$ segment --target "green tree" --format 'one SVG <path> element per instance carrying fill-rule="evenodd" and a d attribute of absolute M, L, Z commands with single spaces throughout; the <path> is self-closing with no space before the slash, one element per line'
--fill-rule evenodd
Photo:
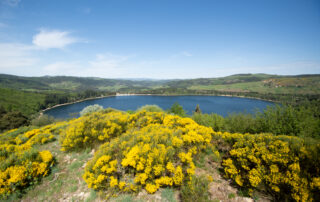
<path fill-rule="evenodd" d="M 196 106 L 195 113 L 202 113 L 200 108 L 198 103 Z"/>
<path fill-rule="evenodd" d="M 83 116 L 89 113 L 90 113 L 103 110 L 103 107 L 101 105 L 95 104 L 96 105 L 91 105 L 86 107 L 80 112 L 80 116 Z"/>
<path fill-rule="evenodd" d="M 14 112 L 9 112 L 2 116 L 2 117 L 0 120 L 0 131 L 2 131 L 17 128 L 21 126 L 27 125 L 29 122 L 28 118 L 22 114 L 23 113 L 16 111 L 12 111 Z"/>
<path fill-rule="evenodd" d="M 182 117 L 185 117 L 186 116 L 186 112 L 181 105 L 178 104 L 180 103 L 175 102 L 171 107 L 168 112 L 171 113 L 178 115 Z"/>
<path fill-rule="evenodd" d="M 45 114 L 38 116 L 31 120 L 31 125 L 36 126 L 40 126 L 38 127 L 44 126 L 50 124 L 54 122 L 54 118 Z"/>

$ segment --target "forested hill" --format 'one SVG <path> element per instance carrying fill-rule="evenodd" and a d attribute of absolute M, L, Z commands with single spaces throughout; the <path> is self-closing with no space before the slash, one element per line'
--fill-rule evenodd
<path fill-rule="evenodd" d="M 0 93 L 1 97 L 0 104 L 6 111 L 19 111 L 28 116 L 42 109 L 55 105 L 79 100 L 92 97 L 96 97 L 121 93 L 157 94 L 168 95 L 188 94 L 191 95 L 199 94 L 208 95 L 227 95 L 253 97 L 277 101 L 294 101 L 304 99 L 319 99 L 320 95 L 320 75 L 307 75 L 285 76 L 262 74 L 240 74 L 218 78 L 181 79 L 171 80 L 133 79 L 109 79 L 89 77 L 54 76 L 32 77 L 24 77 L 4 74 L 0 74 Z"/>
<path fill-rule="evenodd" d="M 161 80 L 157 81 L 153 80 L 137 80 L 113 79 L 108 79 L 93 77 L 83 77 L 61 76 L 54 76 L 32 77 L 26 77 L 16 76 L 12 75 L 0 74 L 0 87 L 4 88 L 8 88 L 24 90 L 30 91 L 53 90 L 57 90 L 78 91 L 90 89 L 93 90 L 104 90 L 113 91 L 121 89 L 127 87 L 140 88 L 148 86 L 157 86 L 162 84 L 166 82 L 166 80 Z"/>
<path fill-rule="evenodd" d="M 114 92 L 129 92 L 142 93 L 151 91 L 163 90 L 163 93 L 179 93 L 179 90 L 190 91 L 201 91 L 201 92 L 213 90 L 224 92 L 247 92 L 270 93 L 309 94 L 320 94 L 320 74 L 310 75 L 284 76 L 263 74 L 239 74 L 225 77 L 215 78 L 181 79 L 172 80 L 130 79 L 108 79 L 92 77 L 51 76 L 35 77 L 25 77 L 1 74 L 0 75 L 0 87 L 29 91 L 45 91 L 56 90 L 71 91 L 94 90 Z"/>

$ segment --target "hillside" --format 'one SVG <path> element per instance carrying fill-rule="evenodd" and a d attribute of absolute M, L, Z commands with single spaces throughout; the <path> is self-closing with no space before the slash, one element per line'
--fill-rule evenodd
<path fill-rule="evenodd" d="M 276 101 L 294 102 L 303 99 L 319 99 L 320 95 L 320 75 L 276 76 L 278 75 L 256 74 L 241 74 L 218 78 L 205 78 L 177 80 L 139 80 L 109 79 L 84 77 L 56 76 L 32 77 L 23 77 L 10 75 L 0 74 L 0 79 L 1 97 L 6 98 L 1 100 L 1 105 L 7 110 L 15 109 L 21 111 L 27 116 L 40 110 L 58 104 L 65 103 L 92 97 L 97 97 L 109 95 L 113 95 L 117 93 L 158 94 L 166 95 L 189 94 L 225 95 L 253 97 Z M 22 107 L 20 101 L 24 101 L 27 105 Z"/>
<path fill-rule="evenodd" d="M 115 110 L 109 109 L 103 111 L 91 113 L 76 119 L 65 122 L 59 122 L 39 128 L 26 127 L 0 134 L 0 198 L 12 201 L 99 201 L 103 200 L 116 201 L 265 201 L 283 201 L 287 200 L 302 201 L 319 200 L 320 179 L 319 160 L 320 145 L 318 140 L 305 140 L 301 138 L 281 135 L 261 134 L 255 135 L 212 131 L 212 128 L 199 125 L 190 118 L 184 118 L 162 112 L 148 112 L 143 110 L 132 114 Z"/>

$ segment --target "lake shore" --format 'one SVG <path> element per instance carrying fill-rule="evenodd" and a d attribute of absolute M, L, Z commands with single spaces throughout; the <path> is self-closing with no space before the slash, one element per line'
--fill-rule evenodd
<path fill-rule="evenodd" d="M 110 95 L 95 97 L 83 99 L 71 102 L 60 104 L 55 105 L 51 107 L 44 109 L 40 111 L 40 116 L 44 114 L 43 113 L 49 110 L 62 106 L 69 105 L 73 104 L 90 100 L 100 99 L 109 97 L 124 96 L 214 96 L 227 97 L 246 98 L 259 100 L 271 102 L 275 103 L 279 103 L 277 101 L 269 100 L 260 98 L 244 96 L 236 96 L 228 94 L 223 95 L 205 94 L 145 94 L 127 93 L 128 94 L 122 93 L 118 93 L 115 95 Z"/>
<path fill-rule="evenodd" d="M 113 97 L 117 95 L 106 95 L 108 96 L 103 96 L 88 98 L 75 101 L 61 104 L 58 104 L 51 107 L 49 107 L 40 111 L 40 114 L 44 112 L 52 109 L 58 107 L 66 105 L 69 105 L 77 103 L 82 102 L 89 100 L 100 99 L 108 97 Z"/>

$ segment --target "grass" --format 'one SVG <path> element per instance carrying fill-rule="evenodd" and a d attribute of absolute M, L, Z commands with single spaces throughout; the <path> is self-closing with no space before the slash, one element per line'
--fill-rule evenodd
<path fill-rule="evenodd" d="M 46 177 L 36 186 L 29 190 L 23 195 L 21 199 L 27 201 L 57 201 L 61 200 L 78 201 L 82 200 L 93 201 L 97 198 L 96 192 L 90 190 L 85 183 L 82 178 L 83 170 L 83 166 L 92 156 L 89 151 L 89 150 L 77 153 L 75 152 L 71 153 L 67 153 L 60 151 L 60 146 L 57 140 L 56 141 L 43 145 L 38 148 L 41 150 L 45 150 L 49 149 L 54 155 L 56 159 L 56 164 L 53 168 L 51 173 Z M 81 195 L 82 191 L 84 193 Z"/>
<path fill-rule="evenodd" d="M 94 201 L 97 197 L 97 195 L 96 191 L 92 190 L 90 190 L 90 194 L 88 198 L 85 199 L 85 202 L 90 202 Z"/>
<path fill-rule="evenodd" d="M 207 178 L 204 176 L 194 176 L 192 180 L 191 179 L 191 184 L 183 184 L 181 187 L 181 197 L 182 201 L 191 202 L 198 201 L 205 202 L 210 201 L 210 195 L 208 191 L 209 182 Z"/>
<path fill-rule="evenodd" d="M 284 79 L 274 79 L 274 84 L 270 85 L 266 85 L 263 81 L 251 82 L 234 83 L 230 84 L 208 85 L 194 85 L 189 87 L 188 89 L 195 90 L 214 90 L 230 92 L 255 92 L 264 93 L 283 94 L 281 93 L 288 94 L 318 94 L 319 92 L 319 83 L 314 83 L 314 85 L 313 86 L 311 82 L 299 82 L 299 80 L 296 80 L 296 83 L 285 84 Z M 292 77 L 290 80 L 294 80 Z"/>
<path fill-rule="evenodd" d="M 167 188 L 163 189 L 161 193 L 161 197 L 163 202 L 176 202 L 176 200 L 174 196 L 174 190 L 171 188 Z"/>
<path fill-rule="evenodd" d="M 236 197 L 237 196 L 233 193 L 229 193 L 231 194 L 228 194 L 228 199 L 232 199 Z"/>

